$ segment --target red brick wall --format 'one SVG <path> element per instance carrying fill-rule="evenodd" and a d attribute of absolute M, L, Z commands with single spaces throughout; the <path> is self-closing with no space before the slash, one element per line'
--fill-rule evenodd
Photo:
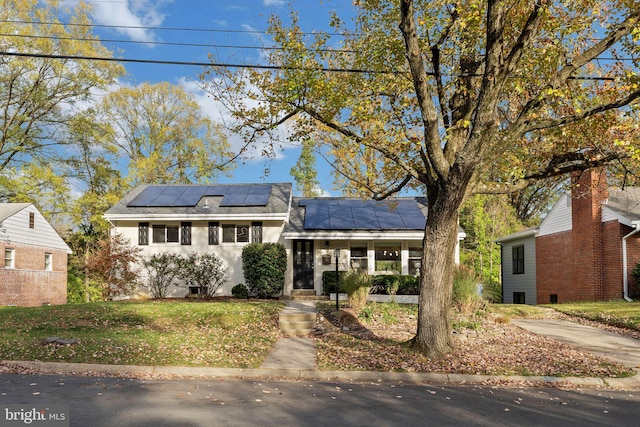
<path fill-rule="evenodd" d="M 38 306 L 46 303 L 51 304 L 65 304 L 67 297 L 67 252 L 63 250 L 14 244 L 10 242 L 0 242 L 0 305 Z M 6 248 L 15 249 L 15 269 L 6 269 L 4 255 Z M 52 271 L 44 271 L 45 265 L 45 253 L 51 253 L 53 262 Z"/>
<path fill-rule="evenodd" d="M 572 232 L 570 231 L 543 236 L 536 238 L 536 274 L 537 304 L 546 304 L 550 303 L 550 294 L 557 294 L 559 303 L 570 301 L 574 300 L 575 296 L 571 285 L 573 281 L 572 254 Z"/>
<path fill-rule="evenodd" d="M 601 204 L 608 196 L 605 173 L 594 170 L 589 170 L 575 176 L 572 191 L 572 211 L 573 269 L 573 293 L 576 301 L 585 300 L 602 300 L 605 296 L 605 273 L 603 253 L 603 226 L 601 220 Z"/>

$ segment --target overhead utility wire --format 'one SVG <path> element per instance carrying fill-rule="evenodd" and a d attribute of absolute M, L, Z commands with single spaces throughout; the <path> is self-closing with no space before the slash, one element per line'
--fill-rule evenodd
<path fill-rule="evenodd" d="M 68 55 L 38 54 L 0 51 L 0 56 L 28 57 L 33 58 L 60 59 L 83 60 L 89 60 L 113 62 L 136 63 L 156 64 L 165 65 L 182 65 L 212 67 L 242 68 L 255 69 L 278 70 L 319 71 L 325 72 L 348 73 L 371 74 L 402 74 L 406 73 L 402 71 L 384 70 L 374 70 L 319 67 L 321 68 L 303 67 L 294 67 L 270 65 L 220 63 L 194 62 L 139 59 L 99 57 Z M 615 79 L 611 77 L 595 77 L 587 76 L 581 77 L 577 76 L 568 78 L 572 80 L 591 80 L 614 81 Z M 481 77 L 483 74 L 463 74 L 455 77 Z M 426 72 L 427 75 L 434 76 L 434 72 Z"/>
<path fill-rule="evenodd" d="M 204 44 L 200 43 L 172 42 L 151 42 L 130 40 L 112 39 L 92 38 L 88 37 L 84 38 L 80 37 L 58 37 L 50 36 L 28 35 L 14 34 L 0 33 L 0 37 L 16 37 L 36 39 L 64 40 L 73 41 L 105 42 L 106 43 L 120 43 L 154 45 L 181 46 L 192 47 L 226 48 L 243 49 L 274 50 L 285 50 L 281 47 L 269 47 L 257 46 L 235 45 Z M 306 49 L 308 50 L 320 52 L 345 53 L 353 53 L 356 52 L 352 50 L 334 49 Z"/>
<path fill-rule="evenodd" d="M 112 25 L 100 24 L 63 23 L 59 22 L 27 21 L 5 20 L 0 18 L 0 23 L 28 24 L 47 25 L 73 26 L 82 27 L 108 28 L 113 29 L 138 29 L 164 31 L 186 31 L 199 32 L 222 33 L 235 33 L 258 34 L 266 34 L 266 31 L 262 30 L 236 30 L 214 29 L 179 27 L 165 27 L 143 26 Z M 335 36 L 343 36 L 346 34 L 340 33 L 321 32 L 324 34 Z M 316 32 L 302 32 L 301 35 L 316 35 Z"/>

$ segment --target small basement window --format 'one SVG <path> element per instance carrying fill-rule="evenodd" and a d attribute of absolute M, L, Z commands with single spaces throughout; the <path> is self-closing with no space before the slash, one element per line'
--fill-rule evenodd
<path fill-rule="evenodd" d="M 513 304 L 526 304 L 525 299 L 525 292 L 513 292 Z"/>

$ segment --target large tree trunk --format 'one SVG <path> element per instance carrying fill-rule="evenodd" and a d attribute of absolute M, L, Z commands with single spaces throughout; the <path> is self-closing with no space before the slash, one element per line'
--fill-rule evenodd
<path fill-rule="evenodd" d="M 424 237 L 420 286 L 418 330 L 413 342 L 414 347 L 431 358 L 439 357 L 453 350 L 450 316 L 452 301 L 453 273 L 455 248 L 457 241 L 458 213 L 457 203 L 453 200 L 446 200 L 450 203 L 438 203 L 430 204 Z"/>

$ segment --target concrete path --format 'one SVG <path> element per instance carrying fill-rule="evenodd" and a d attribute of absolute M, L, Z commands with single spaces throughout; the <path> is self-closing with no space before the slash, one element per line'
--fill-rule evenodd
<path fill-rule="evenodd" d="M 590 353 L 608 358 L 629 367 L 640 368 L 640 340 L 626 337 L 605 331 L 601 329 L 561 320 L 539 319 L 519 319 L 511 320 L 513 324 L 536 334 L 543 335 L 561 342 L 568 343 Z"/>
<path fill-rule="evenodd" d="M 263 369 L 316 369 L 316 360 L 315 341 L 313 338 L 301 337 L 281 337 L 276 343 L 267 356 L 261 367 Z M 291 300 L 286 302 L 287 306 L 283 309 L 283 313 L 289 314 L 306 313 L 316 313 L 317 307 L 317 301 L 301 301 Z"/>

